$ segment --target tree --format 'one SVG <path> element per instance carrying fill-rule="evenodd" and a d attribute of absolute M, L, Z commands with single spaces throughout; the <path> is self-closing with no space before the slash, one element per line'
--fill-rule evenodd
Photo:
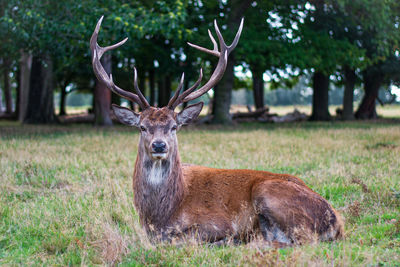
<path fill-rule="evenodd" d="M 303 51 L 307 52 L 307 59 L 311 63 L 305 65 L 314 68 L 313 81 L 313 89 L 312 114 L 309 120 L 329 120 L 331 117 L 328 110 L 329 102 L 329 88 L 330 76 L 346 58 L 359 54 L 356 47 L 343 38 L 336 38 L 335 32 L 339 24 L 337 19 L 340 18 L 334 4 L 323 1 L 313 1 L 314 7 L 312 7 L 305 21 L 304 27 L 301 27 L 303 33 L 301 43 Z"/>
<path fill-rule="evenodd" d="M 352 54 L 341 59 L 341 70 L 344 79 L 345 91 L 343 102 L 343 119 L 353 119 L 353 99 L 354 87 L 357 80 L 357 73 L 362 73 L 362 78 L 364 83 L 365 93 L 364 98 L 355 116 L 372 117 L 376 116 L 375 107 L 375 101 L 380 84 L 383 73 L 379 71 L 381 63 L 393 52 L 392 50 L 398 42 L 399 36 L 398 30 L 395 25 L 398 20 L 399 8 L 398 1 L 358 0 L 343 0 L 339 1 L 331 1 L 331 5 L 335 11 L 336 17 L 335 27 L 333 27 L 333 35 L 335 39 L 346 40 L 354 46 L 358 48 L 358 55 Z M 360 115 L 362 109 L 368 114 Z"/>
<path fill-rule="evenodd" d="M 231 123 L 232 119 L 230 115 L 231 98 L 234 82 L 234 67 L 236 62 L 235 57 L 235 52 L 232 52 L 228 61 L 225 73 L 223 77 L 219 83 L 216 87 L 214 91 L 213 116 L 212 123 L 219 124 L 224 124 Z M 237 28 L 244 13 L 251 5 L 252 1 L 248 0 L 235 0 L 231 1 L 228 1 L 225 10 L 226 22 L 227 28 L 231 34 L 236 32 Z"/>
<path fill-rule="evenodd" d="M 248 0 L 244 1 L 236 0 L 231 1 L 212 1 L 202 2 L 194 1 L 193 13 L 191 14 L 193 25 L 193 32 L 196 32 L 196 39 L 195 43 L 206 47 L 210 46 L 210 41 L 208 36 L 204 34 L 209 29 L 213 29 L 213 20 L 216 19 L 220 28 L 225 31 L 223 33 L 226 43 L 233 39 L 242 18 L 245 12 L 250 6 L 253 1 Z M 231 96 L 234 84 L 234 67 L 237 61 L 235 55 L 236 51 L 233 51 L 229 57 L 227 66 L 223 77 L 216 87 L 214 89 L 214 97 L 212 107 L 212 114 L 213 116 L 212 123 L 221 124 L 229 124 L 232 120 L 229 112 L 231 104 Z M 214 57 L 208 56 L 203 53 L 197 53 L 199 57 L 204 58 L 213 65 L 215 61 Z M 244 28 L 247 28 L 246 20 Z M 206 70 L 204 74 L 208 74 Z"/>
<path fill-rule="evenodd" d="M 21 51 L 21 57 L 19 62 L 20 68 L 20 76 L 18 77 L 19 81 L 19 95 L 18 108 L 19 112 L 18 117 L 18 121 L 23 122 L 26 116 L 27 109 L 29 98 L 30 79 L 31 75 L 32 58 L 31 54 L 27 52 Z"/>
<path fill-rule="evenodd" d="M 148 35 L 162 36 L 166 39 L 172 39 L 181 31 L 186 13 L 182 2 L 178 0 L 174 1 L 158 1 L 154 3 L 127 3 L 120 1 L 107 2 L 107 6 L 99 6 L 97 1 L 83 1 L 71 0 L 54 2 L 29 0 L 24 1 L 12 0 L 4 4 L 4 16 L 0 19 L 1 25 L 0 31 L 10 34 L 11 38 L 5 38 L 12 41 L 12 46 L 18 52 L 31 54 L 35 59 L 35 64 L 32 64 L 33 68 L 46 66 L 46 62 L 51 60 L 54 69 L 50 72 L 55 80 L 53 85 L 58 85 L 65 96 L 65 87 L 70 84 L 77 83 L 81 76 L 86 76 L 90 71 L 93 80 L 90 64 L 90 55 L 88 51 L 88 40 L 93 31 L 93 27 L 102 14 L 106 16 L 107 26 L 103 29 L 101 38 L 106 43 L 111 43 L 128 35 L 132 40 L 128 46 L 114 55 L 115 61 L 114 66 L 126 60 L 130 48 L 138 43 L 133 40 L 139 40 Z M 51 122 L 55 117 L 46 112 L 48 118 L 42 118 L 36 122 Z M 99 115 L 98 123 L 102 124 L 111 122 L 106 117 Z M 110 107 L 104 104 L 101 109 L 107 109 L 96 114 L 108 114 Z M 46 88 L 37 81 L 35 87 L 42 87 L 43 92 L 54 88 Z M 44 69 L 32 70 L 32 73 L 42 73 Z M 35 107 L 31 107 L 23 110 L 35 111 Z M 42 65 L 36 64 L 36 60 L 43 60 Z M 20 101 L 21 105 L 30 103 L 26 101 Z M 35 123 L 34 118 L 29 118 L 30 123 Z M 49 97 L 42 100 L 52 101 Z M 40 113 L 37 106 L 35 113 Z M 51 106 L 49 102 L 44 106 Z M 95 96 L 102 97 L 100 93 Z M 54 36 L 58 36 L 55 42 Z M 35 93 L 36 96 L 43 95 Z"/>
<path fill-rule="evenodd" d="M 354 90 L 357 78 L 355 70 L 349 67 L 350 66 L 345 66 L 344 69 L 344 78 L 345 82 L 344 87 L 343 106 L 342 119 L 345 120 L 350 120 L 354 119 L 353 103 L 354 101 Z"/>
<path fill-rule="evenodd" d="M 372 119 L 377 118 L 376 107 L 376 102 L 378 98 L 379 89 L 385 84 L 387 85 L 398 78 L 398 74 L 400 71 L 400 62 L 399 58 L 394 55 L 389 57 L 385 61 L 377 63 L 367 68 L 363 71 L 364 95 L 362 100 L 354 116 L 359 119 Z"/>
<path fill-rule="evenodd" d="M 343 36 L 337 33 L 343 29 L 341 10 L 337 8 L 337 1 L 331 1 L 317 0 L 308 2 L 292 0 L 294 1 L 286 1 L 276 5 L 272 11 L 274 15 L 276 27 L 287 37 L 282 39 L 286 44 L 285 62 L 289 65 L 291 69 L 295 68 L 305 73 L 312 73 L 313 100 L 311 120 L 329 120 L 331 116 L 328 109 L 330 76 L 334 74 L 344 64 L 358 60 L 363 54 L 362 50 L 358 47 L 350 42 Z"/>
<path fill-rule="evenodd" d="M 39 123 L 43 124 L 47 123 L 51 123 L 55 121 L 54 109 L 53 92 L 54 83 L 53 76 L 53 64 L 50 56 L 44 56 L 43 58 L 37 57 L 33 57 L 32 64 L 32 69 L 30 79 L 29 100 L 28 102 L 26 115 L 24 119 L 24 123 Z"/>
<path fill-rule="evenodd" d="M 112 121 L 110 116 L 111 96 L 111 92 L 109 88 L 104 84 L 96 80 L 96 83 L 94 91 L 94 103 L 95 125 L 108 126 L 112 125 Z M 101 63 L 105 71 L 109 74 L 111 73 L 112 65 L 111 54 L 105 54 L 101 59 Z"/>
<path fill-rule="evenodd" d="M 33 51 L 32 68 L 30 78 L 27 77 L 26 66 L 28 62 L 21 62 L 24 68 L 20 68 L 19 72 L 25 80 L 20 79 L 20 89 L 18 101 L 20 105 L 27 105 L 17 109 L 22 112 L 20 117 L 23 122 L 34 123 L 47 123 L 54 122 L 55 118 L 53 108 L 53 55 L 54 47 L 58 46 L 51 37 L 55 36 L 57 24 L 50 20 L 50 13 L 58 9 L 58 5 L 39 5 L 34 1 L 9 1 L 5 7 L 4 11 L 5 13 L 1 21 L 4 26 L 9 29 L 8 34 L 12 43 L 8 49 L 9 53 L 7 56 L 9 60 L 19 61 L 15 51 L 22 55 L 22 61 L 30 59 L 23 54 L 29 51 Z M 30 86 L 26 83 L 29 79 Z M 29 93 L 27 89 L 29 86 Z"/>
<path fill-rule="evenodd" d="M 185 71 L 185 88 L 198 78 L 199 65 L 203 65 L 205 77 L 209 76 L 215 59 L 188 47 L 187 40 L 209 47 L 209 40 L 205 30 L 212 27 L 212 22 L 216 17 L 227 43 L 232 39 L 242 16 L 246 17 L 244 31 L 239 45 L 230 58 L 224 77 L 214 89 L 213 123 L 229 123 L 231 119 L 229 113 L 231 93 L 234 86 L 234 65 L 241 64 L 251 70 L 253 75 L 253 90 L 256 107 L 263 107 L 263 74 L 268 69 L 281 82 L 289 76 L 312 73 L 313 77 L 314 99 L 312 120 L 329 120 L 328 99 L 330 77 L 341 76 L 345 85 L 344 118 L 351 118 L 354 86 L 361 73 L 365 81 L 363 85 L 375 88 L 365 89 L 365 103 L 359 106 L 359 111 L 370 110 L 380 86 L 372 86 L 370 81 L 380 81 L 373 78 L 380 73 L 384 76 L 381 84 L 387 84 L 394 72 L 388 70 L 399 36 L 399 2 L 394 0 L 384 2 L 376 0 L 326 0 L 304 1 L 298 0 L 276 1 L 192 1 L 168 0 L 142 3 L 113 0 L 105 6 L 95 1 L 66 0 L 57 2 L 29 0 L 12 0 L 0 3 L 0 33 L 5 39 L 0 45 L 1 72 L 4 92 L 10 100 L 8 73 L 15 71 L 9 66 L 18 68 L 17 103 L 21 121 L 25 119 L 27 110 L 36 114 L 29 119 L 30 123 L 55 121 L 56 117 L 49 112 L 42 113 L 48 118 L 36 118 L 40 111 L 37 103 L 50 108 L 52 99 L 44 97 L 59 89 L 61 93 L 60 114 L 64 114 L 66 98 L 70 88 L 92 92 L 94 97 L 97 124 L 110 124 L 109 113 L 110 108 L 108 96 L 97 92 L 101 85 L 96 83 L 91 69 L 88 40 L 99 17 L 105 15 L 99 43 L 105 46 L 116 42 L 128 36 L 130 40 L 124 46 L 110 54 L 110 68 L 116 83 L 124 88 L 132 88 L 132 66 L 137 65 L 140 86 L 152 103 L 165 106 L 181 73 Z M 32 78 L 33 73 L 51 80 L 41 82 Z M 43 97 L 42 100 L 27 101 L 30 94 Z M 35 81 L 35 85 L 29 85 L 29 81 Z M 38 88 L 47 94 L 38 93 Z M 114 101 L 119 102 L 119 98 L 114 96 Z M 206 64 L 200 63 L 201 58 Z"/>
<path fill-rule="evenodd" d="M 3 82 L 3 87 L 5 104 L 6 108 L 5 113 L 10 116 L 13 112 L 12 105 L 12 91 L 10 78 L 10 74 L 13 64 L 13 60 L 17 53 L 17 50 L 14 45 L 13 40 L 13 36 L 10 32 L 10 20 L 5 18 L 5 14 L 7 5 L 8 4 L 4 1 L 0 3 L 0 36 L 2 36 L 2 40 L 0 44 L 0 69 Z"/>
<path fill-rule="evenodd" d="M 266 70 L 276 69 L 280 67 L 284 68 L 280 59 L 284 56 L 282 52 L 283 48 L 281 37 L 268 21 L 269 16 L 269 12 L 273 9 L 274 5 L 273 1 L 269 2 L 258 1 L 253 3 L 246 11 L 245 15 L 246 21 L 246 28 L 242 35 L 240 43 L 236 51 L 236 57 L 238 62 L 242 62 L 249 65 L 249 68 L 252 74 L 253 97 L 256 109 L 264 107 L 264 84 L 263 75 Z"/>
<path fill-rule="evenodd" d="M 4 57 L 2 66 L 3 74 L 3 83 L 4 97 L 5 101 L 6 109 L 5 113 L 9 115 L 13 114 L 12 103 L 12 96 L 10 80 L 11 61 L 9 58 L 5 58 Z"/>
<path fill-rule="evenodd" d="M 386 75 L 385 70 L 393 69 L 389 66 L 393 63 L 394 51 L 398 47 L 400 39 L 399 22 L 400 24 L 400 2 L 393 0 L 389 0 L 384 2 L 375 0 L 369 1 L 355 1 L 347 4 L 352 6 L 354 11 L 363 14 L 358 21 L 359 34 L 357 36 L 357 41 L 366 52 L 366 57 L 365 61 L 369 63 L 363 72 L 364 92 L 364 96 L 354 116 L 360 119 L 369 119 L 377 117 L 376 108 L 376 101 L 380 87 L 385 80 Z M 396 64 L 391 66 L 398 66 Z"/>

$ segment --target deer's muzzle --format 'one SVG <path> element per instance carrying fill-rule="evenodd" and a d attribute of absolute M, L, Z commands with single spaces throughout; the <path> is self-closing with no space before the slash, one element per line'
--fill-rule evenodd
<path fill-rule="evenodd" d="M 161 141 L 156 141 L 152 143 L 151 148 L 151 152 L 153 157 L 157 159 L 161 159 L 166 157 L 168 150 L 167 145 L 165 142 Z"/>

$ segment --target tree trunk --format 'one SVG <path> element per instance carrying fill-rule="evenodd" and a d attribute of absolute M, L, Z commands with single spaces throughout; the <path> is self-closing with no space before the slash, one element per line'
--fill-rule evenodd
<path fill-rule="evenodd" d="M 234 56 L 234 50 L 229 57 L 226 70 L 224 75 L 222 79 L 214 89 L 214 100 L 212 110 L 213 117 L 211 123 L 218 124 L 232 124 L 232 118 L 230 114 L 231 96 L 233 88 L 235 59 Z M 242 17 L 244 13 L 251 5 L 255 1 L 249 0 L 233 0 L 228 2 L 227 9 L 229 10 L 229 14 L 227 24 L 229 30 L 235 33 Z"/>
<path fill-rule="evenodd" d="M 214 108 L 214 100 L 215 98 L 213 97 L 209 97 L 209 102 L 208 107 L 207 116 L 212 116 L 214 110 L 213 106 Z"/>
<path fill-rule="evenodd" d="M 121 105 L 121 97 L 119 95 L 111 93 L 111 102 L 112 104 Z M 131 102 L 130 100 L 129 102 Z"/>
<path fill-rule="evenodd" d="M 264 88 L 263 73 L 258 71 L 252 71 L 253 89 L 253 93 L 255 109 L 260 109 L 264 107 Z"/>
<path fill-rule="evenodd" d="M 330 120 L 331 118 L 328 107 L 329 107 L 329 76 L 319 71 L 315 71 L 313 78 L 313 93 L 312 114 L 309 120 L 316 121 L 323 121 Z"/>
<path fill-rule="evenodd" d="M 345 84 L 343 100 L 343 108 L 342 119 L 345 120 L 353 120 L 354 118 L 353 104 L 354 94 L 354 89 L 356 81 L 356 77 L 355 70 L 347 67 L 345 67 L 344 72 L 345 80 Z"/>
<path fill-rule="evenodd" d="M 3 74 L 4 90 L 5 104 L 6 108 L 5 113 L 11 115 L 12 113 L 12 96 L 11 89 L 10 78 L 9 74 L 10 74 L 11 63 L 10 59 L 6 58 L 4 58 L 3 61 Z"/>
<path fill-rule="evenodd" d="M 211 123 L 216 124 L 232 124 L 232 119 L 230 114 L 231 96 L 233 87 L 234 75 L 234 64 L 233 51 L 228 61 L 226 70 L 224 76 L 218 84 L 214 89 L 214 97 L 213 108 L 212 112 L 213 116 Z"/>
<path fill-rule="evenodd" d="M 59 115 L 66 115 L 66 98 L 67 94 L 66 90 L 66 86 L 61 86 L 60 99 L 59 110 L 60 108 Z"/>
<path fill-rule="evenodd" d="M 2 89 L 0 86 L 0 116 L 3 112 L 2 98 L 3 96 Z"/>
<path fill-rule="evenodd" d="M 19 89 L 20 87 L 19 96 L 18 121 L 23 122 L 26 116 L 26 113 L 28 104 L 29 96 L 30 82 L 30 78 L 32 62 L 32 55 L 27 52 L 21 51 L 20 68 L 20 77 L 19 75 L 20 82 Z"/>
<path fill-rule="evenodd" d="M 370 70 L 369 72 L 368 70 L 363 73 L 364 91 L 364 95 L 361 103 L 355 115 L 356 119 L 372 119 L 377 118 L 376 107 L 376 100 L 378 96 L 378 92 L 383 81 L 383 75 L 378 71 Z"/>
<path fill-rule="evenodd" d="M 92 105 L 90 109 L 89 107 L 88 113 L 90 114 L 94 114 L 95 103 L 95 99 L 94 94 L 97 81 L 95 81 L 95 84 L 93 88 L 92 89 L 93 94 L 92 101 Z"/>
<path fill-rule="evenodd" d="M 154 69 L 150 69 L 149 74 L 149 78 L 150 96 L 150 104 L 151 106 L 155 106 L 156 103 L 155 98 L 155 71 Z"/>
<path fill-rule="evenodd" d="M 37 56 L 33 57 L 32 62 L 32 68 L 30 78 L 30 83 L 29 96 L 27 106 L 26 115 L 24 119 L 24 123 L 40 124 L 51 123 L 55 122 L 54 110 L 53 85 L 53 66 L 52 59 L 47 55 L 41 57 Z"/>
<path fill-rule="evenodd" d="M 168 104 L 171 93 L 171 79 L 170 75 L 166 75 L 164 78 L 159 80 L 159 86 L 158 103 L 158 107 L 163 107 L 167 105 Z"/>
<path fill-rule="evenodd" d="M 96 83 L 94 93 L 94 103 L 95 125 L 102 126 L 112 126 L 112 121 L 110 116 L 111 100 L 111 91 L 102 83 L 97 80 L 96 79 Z M 112 66 L 111 54 L 104 54 L 101 59 L 101 63 L 107 73 L 110 74 Z"/>
<path fill-rule="evenodd" d="M 20 66 L 21 65 L 17 64 L 16 77 L 16 84 L 17 84 L 16 88 L 15 103 L 15 107 L 14 116 L 17 121 L 19 114 L 19 110 L 20 104 L 19 106 L 21 88 L 20 80 L 19 78 L 21 74 Z"/>

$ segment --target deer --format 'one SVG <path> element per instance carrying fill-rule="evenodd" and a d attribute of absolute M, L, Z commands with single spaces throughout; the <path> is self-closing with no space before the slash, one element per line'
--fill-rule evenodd
<path fill-rule="evenodd" d="M 218 57 L 218 62 L 209 80 L 199 88 L 204 73 L 200 67 L 198 80 L 189 88 L 183 91 L 184 74 L 182 74 L 179 84 L 173 96 L 165 107 L 151 107 L 138 87 L 136 67 L 134 67 L 134 85 L 135 93 L 121 89 L 113 81 L 112 74 L 107 74 L 100 61 L 103 54 L 124 44 L 128 38 L 110 46 L 102 47 L 98 45 L 97 40 L 103 17 L 98 22 L 90 40 L 90 46 L 94 73 L 98 80 L 106 85 L 108 89 L 120 96 L 139 105 L 140 112 L 113 104 L 112 110 L 121 123 L 138 128 L 140 131 L 137 156 L 133 176 L 134 205 L 142 226 L 150 240 L 162 242 L 191 237 L 203 242 L 215 243 L 233 239 L 247 242 L 250 238 L 258 235 L 264 242 L 286 246 L 306 243 L 311 240 L 332 241 L 343 237 L 344 225 L 340 215 L 323 197 L 309 188 L 300 178 L 287 174 L 278 174 L 265 171 L 230 169 L 218 169 L 182 163 L 178 149 L 177 131 L 183 126 L 195 122 L 203 107 L 203 102 L 188 105 L 179 112 L 175 112 L 176 108 L 183 103 L 197 99 L 216 85 L 221 79 L 225 71 L 229 55 L 237 46 L 243 27 L 243 17 L 233 42 L 227 46 L 215 19 L 214 26 L 219 43 L 219 47 L 210 30 L 207 30 L 213 46 L 212 50 L 187 42 L 191 47 L 212 55 Z"/>

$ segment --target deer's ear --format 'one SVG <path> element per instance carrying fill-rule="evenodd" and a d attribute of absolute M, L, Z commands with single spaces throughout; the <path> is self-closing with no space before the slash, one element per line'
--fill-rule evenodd
<path fill-rule="evenodd" d="M 190 123 L 196 119 L 200 113 L 202 109 L 204 104 L 203 102 L 199 102 L 199 103 L 194 104 L 187 107 L 180 112 L 177 116 L 177 121 L 178 125 L 182 125 Z"/>
<path fill-rule="evenodd" d="M 112 107 L 114 113 L 121 123 L 131 126 L 139 127 L 140 118 L 140 114 L 136 113 L 133 111 L 127 108 L 123 107 L 113 104 Z"/>

